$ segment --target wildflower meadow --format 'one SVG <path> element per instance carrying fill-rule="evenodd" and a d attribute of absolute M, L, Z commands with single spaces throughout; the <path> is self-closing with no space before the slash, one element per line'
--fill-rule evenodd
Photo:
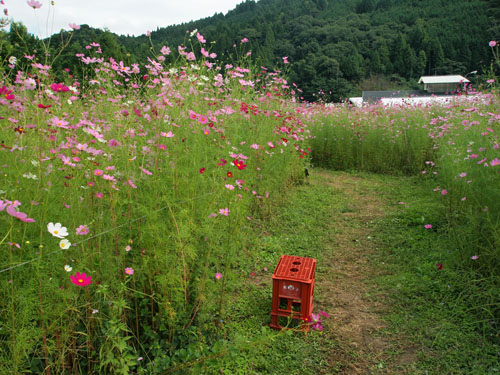
<path fill-rule="evenodd" d="M 94 75 L 87 83 L 68 78 L 63 82 L 54 81 L 50 66 L 37 62 L 36 56 L 22 56 L 6 68 L 1 92 L 2 138 L 1 245 L 6 255 L 1 263 L 3 289 L 2 365 L 13 374 L 29 369 L 52 369 L 51 373 L 64 373 L 69 368 L 78 368 L 83 373 L 114 371 L 126 373 L 137 364 L 143 348 L 161 340 L 174 344 L 194 323 L 207 338 L 215 337 L 226 307 L 225 292 L 238 265 L 245 224 L 254 215 L 265 214 L 292 182 L 302 177 L 308 153 L 306 140 L 311 136 L 300 115 L 302 106 L 289 102 L 290 89 L 282 76 L 246 64 L 244 60 L 220 67 L 205 49 L 205 41 L 199 33 L 193 51 L 178 46 L 178 56 L 174 58 L 166 46 L 140 70 L 139 66 L 100 58 L 100 45 L 92 43 L 79 58 Z"/>
<path fill-rule="evenodd" d="M 304 168 L 319 167 L 402 175 L 418 175 L 422 183 L 429 184 L 429 194 L 439 195 L 445 209 L 439 222 L 422 222 L 422 231 L 439 231 L 441 225 L 456 242 L 444 267 L 456 267 L 467 270 L 471 282 L 480 283 L 486 292 L 476 298 L 479 307 L 498 323 L 499 232 L 500 202 L 497 186 L 500 178 L 499 99 L 493 80 L 488 90 L 465 102 L 459 101 L 442 106 L 400 107 L 386 108 L 376 105 L 355 109 L 346 104 L 331 106 L 299 102 L 300 91 L 286 77 L 286 57 L 279 72 L 257 65 L 246 52 L 244 39 L 237 44 L 242 52 L 230 63 L 221 63 L 202 34 L 193 30 L 190 41 L 180 46 L 151 46 L 152 55 L 143 65 L 103 58 L 100 44 L 92 42 L 77 55 L 87 76 L 79 80 L 69 72 L 55 72 L 41 53 L 10 57 L 2 63 L 0 89 L 0 251 L 0 373 L 94 374 L 165 373 L 188 361 L 190 365 L 178 373 L 188 373 L 190 366 L 206 366 L 203 373 L 220 368 L 220 362 L 210 367 L 228 346 L 238 347 L 224 323 L 232 317 L 231 303 L 243 277 L 251 274 L 246 266 L 253 250 L 247 239 L 252 221 L 272 215 L 293 186 L 305 180 Z M 312 315 L 312 328 L 322 328 L 321 319 L 327 312 Z M 40 3 L 31 0 L 28 4 L 36 9 Z M 267 260 L 277 261 L 279 254 Z"/>

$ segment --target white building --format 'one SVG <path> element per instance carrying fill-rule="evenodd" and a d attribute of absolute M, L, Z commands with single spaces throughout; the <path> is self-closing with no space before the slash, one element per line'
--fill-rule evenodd
<path fill-rule="evenodd" d="M 448 94 L 459 91 L 463 89 L 463 85 L 470 82 L 469 80 L 464 77 L 460 75 L 442 75 L 440 76 L 422 76 L 418 83 L 424 85 L 424 90 L 430 93 L 448 93 Z"/>
<path fill-rule="evenodd" d="M 363 91 L 362 97 L 354 97 L 349 99 L 353 106 L 360 107 L 366 104 L 371 104 L 380 103 L 383 105 L 424 105 L 436 103 L 446 104 L 458 98 L 456 93 L 463 92 L 464 85 L 471 82 L 461 75 L 446 75 L 442 76 L 422 76 L 418 83 L 424 85 L 424 90 L 404 90 L 382 91 Z"/>

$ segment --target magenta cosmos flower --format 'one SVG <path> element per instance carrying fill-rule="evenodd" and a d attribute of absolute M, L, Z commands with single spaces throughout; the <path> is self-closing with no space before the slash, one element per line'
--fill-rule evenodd
<path fill-rule="evenodd" d="M 74 275 L 70 275 L 70 279 L 73 284 L 80 286 L 86 286 L 91 284 L 92 283 L 91 278 L 91 276 L 87 276 L 86 273 L 82 273 L 76 272 L 77 273 L 73 276 Z"/>
<path fill-rule="evenodd" d="M 497 43 L 495 40 L 493 40 L 489 42 L 489 46 L 493 48 L 494 47 L 498 44 Z"/>
<path fill-rule="evenodd" d="M 57 92 L 67 92 L 69 91 L 69 87 L 66 86 L 62 83 L 52 83 L 50 87 L 52 91 Z"/>

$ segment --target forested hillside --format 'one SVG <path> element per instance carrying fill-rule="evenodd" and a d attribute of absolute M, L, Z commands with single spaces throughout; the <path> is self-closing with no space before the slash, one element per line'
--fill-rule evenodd
<path fill-rule="evenodd" d="M 292 81 L 302 88 L 304 99 L 313 100 L 323 91 L 325 99 L 337 101 L 366 89 L 382 89 L 414 86 L 420 75 L 449 74 L 464 74 L 476 70 L 486 75 L 490 70 L 491 53 L 487 41 L 500 39 L 500 6 L 493 0 L 264 0 L 256 1 L 246 0 L 231 11 L 188 23 L 154 30 L 150 37 L 156 49 L 166 44 L 175 53 L 178 44 L 189 43 L 186 30 L 198 29 L 211 44 L 211 52 L 215 52 L 221 60 L 234 61 L 237 53 L 252 51 L 252 57 L 260 66 L 286 68 Z M 82 64 L 75 54 L 83 52 L 90 42 L 101 43 L 104 55 L 121 59 L 128 64 L 142 61 L 153 56 L 149 39 L 146 35 L 136 37 L 122 36 L 83 25 L 81 29 L 75 32 L 70 43 L 54 63 L 55 67 L 68 68 L 73 72 L 82 72 Z M 21 56 L 37 43 L 19 25 L 15 25 L 19 32 L 4 35 L 3 57 Z M 51 45 L 55 52 L 70 35 L 65 32 L 62 37 L 52 37 Z M 241 47 L 240 40 L 248 37 L 249 43 Z M 282 60 L 286 55 L 290 64 L 285 67 Z M 22 42 L 17 34 L 23 35 L 28 44 Z"/>

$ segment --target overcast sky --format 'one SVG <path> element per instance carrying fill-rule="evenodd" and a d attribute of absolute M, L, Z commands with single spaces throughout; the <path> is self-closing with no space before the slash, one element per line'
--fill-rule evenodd
<path fill-rule="evenodd" d="M 27 5 L 27 0 L 5 0 L 3 7 L 8 9 L 8 14 L 14 21 L 20 21 L 28 27 L 28 32 L 43 37 L 59 32 L 61 28 L 69 30 L 68 23 L 85 24 L 102 29 L 106 28 L 117 34 L 130 35 L 138 35 L 145 34 L 147 30 L 154 31 L 158 27 L 163 27 L 211 16 L 217 13 L 226 13 L 244 0 L 53 0 L 53 7 L 50 0 L 37 0 L 44 5 L 39 9 L 33 9 Z"/>

